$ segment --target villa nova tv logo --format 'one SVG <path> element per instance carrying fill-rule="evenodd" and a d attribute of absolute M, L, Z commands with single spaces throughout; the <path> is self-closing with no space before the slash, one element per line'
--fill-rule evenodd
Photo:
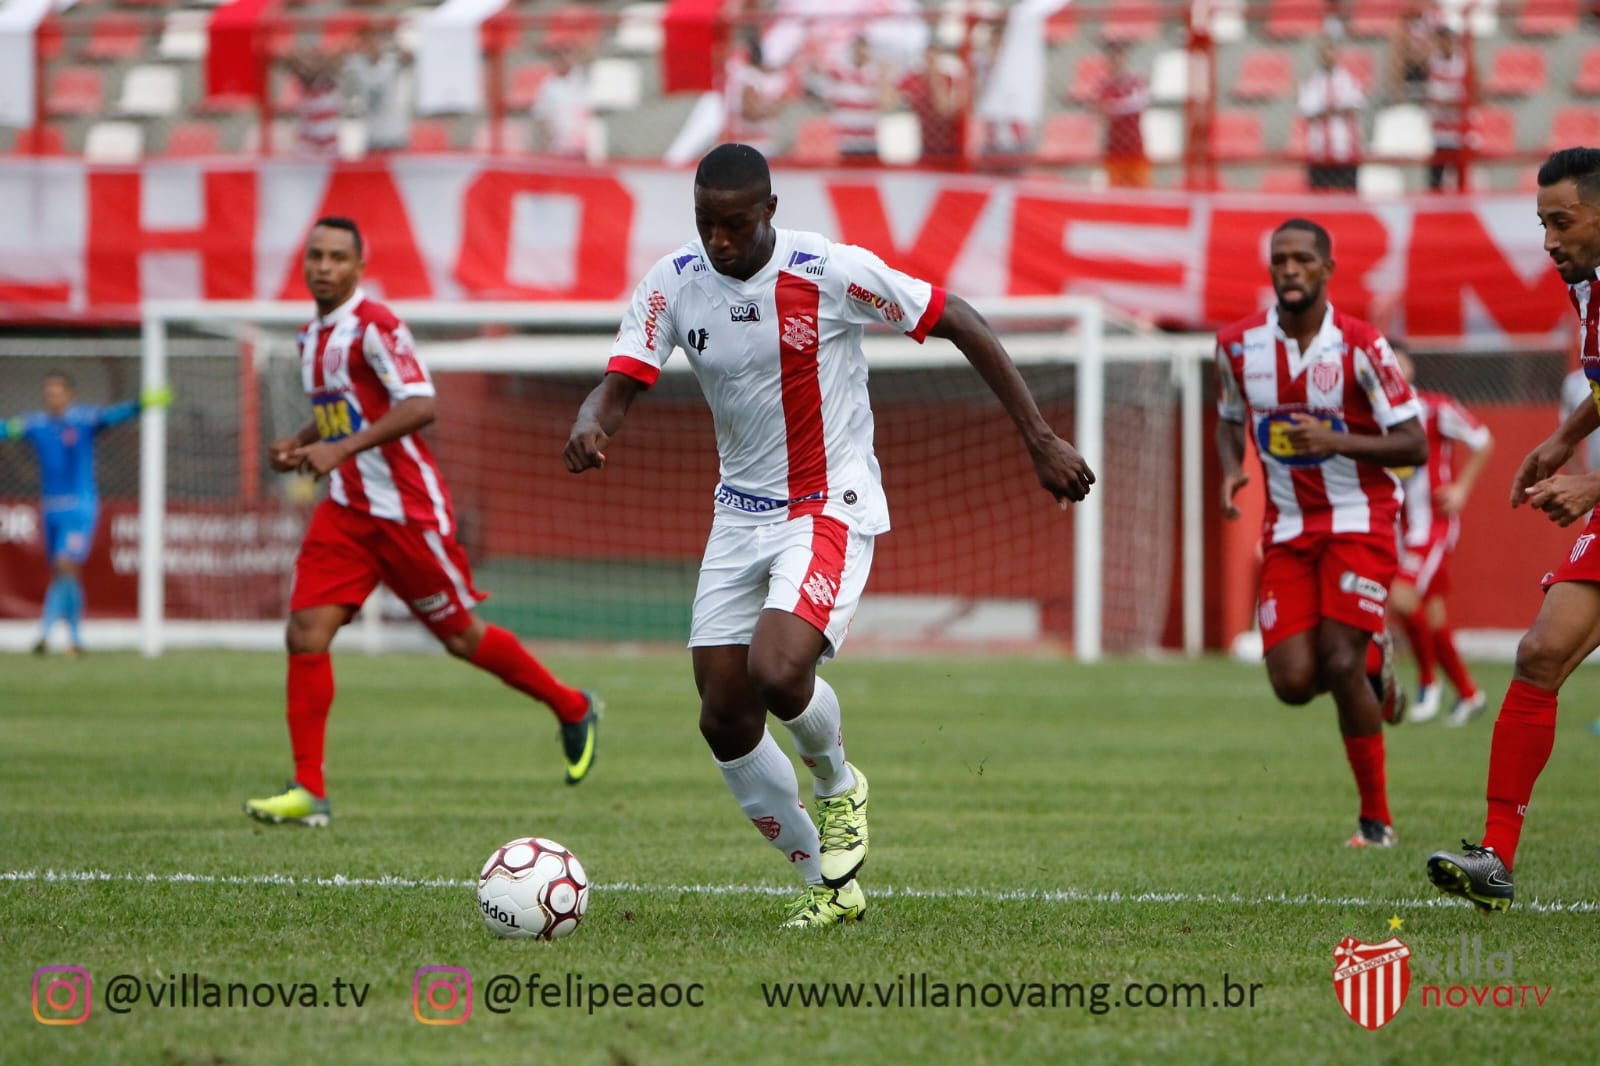
<path fill-rule="evenodd" d="M 1434 953 L 1412 948 L 1395 937 L 1371 945 L 1348 935 L 1333 949 L 1334 965 L 1332 978 L 1335 994 L 1345 1014 L 1362 1027 L 1375 1031 L 1390 1022 L 1407 1002 L 1413 981 L 1413 972 L 1429 983 L 1421 985 L 1421 1007 L 1483 1007 L 1503 1009 L 1544 1006 L 1552 987 L 1514 983 L 1512 950 L 1485 953 L 1481 935 L 1463 935 L 1445 951 Z M 1402 920 L 1391 918 L 1390 929 L 1399 929 Z"/>

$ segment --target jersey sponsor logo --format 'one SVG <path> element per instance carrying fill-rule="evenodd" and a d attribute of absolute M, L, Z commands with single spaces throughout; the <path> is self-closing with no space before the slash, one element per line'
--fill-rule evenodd
<path fill-rule="evenodd" d="M 1325 412 L 1309 411 L 1303 408 L 1282 409 L 1265 414 L 1256 425 L 1257 446 L 1261 454 L 1287 466 L 1314 466 L 1323 463 L 1328 456 L 1313 456 L 1296 454 L 1288 433 L 1295 425 L 1294 414 L 1310 414 L 1333 432 L 1346 432 L 1346 423 L 1337 415 Z"/>
<path fill-rule="evenodd" d="M 338 441 L 360 430 L 364 426 L 360 414 L 341 392 L 320 392 L 312 395 L 311 399 L 314 419 L 320 438 L 325 441 Z"/>
<path fill-rule="evenodd" d="M 1312 369 L 1311 379 L 1313 385 L 1320 393 L 1331 393 L 1339 390 L 1342 384 L 1343 377 L 1342 362 L 1328 361 L 1316 364 Z"/>
<path fill-rule="evenodd" d="M 847 505 L 852 505 L 856 503 L 858 498 L 857 493 L 853 490 L 847 490 L 843 495 L 843 502 Z"/>
<path fill-rule="evenodd" d="M 802 591 L 812 603 L 820 607 L 830 608 L 834 605 L 838 586 L 834 581 L 820 571 L 813 571 L 801 586 Z"/>
<path fill-rule="evenodd" d="M 703 354 L 709 341 L 709 331 L 703 328 L 698 330 L 691 330 L 685 337 L 687 345 L 698 353 Z"/>
<path fill-rule="evenodd" d="M 1586 552 L 1595 539 L 1595 534 L 1585 533 L 1577 538 L 1571 551 L 1569 559 L 1570 563 L 1576 563 Z"/>
<path fill-rule="evenodd" d="M 1352 571 L 1346 571 L 1340 577 L 1339 586 L 1341 590 L 1382 604 L 1387 598 L 1387 589 L 1382 583 L 1359 575 Z"/>
<path fill-rule="evenodd" d="M 450 602 L 450 593 L 440 591 L 413 601 L 411 606 L 415 612 L 425 615 L 440 609 Z"/>
<path fill-rule="evenodd" d="M 1260 627 L 1263 631 L 1269 631 L 1277 625 L 1278 611 L 1276 599 L 1271 595 L 1259 602 L 1258 615 Z"/>
<path fill-rule="evenodd" d="M 694 273 L 700 273 L 706 271 L 706 265 L 698 254 L 690 253 L 680 256 L 673 260 L 673 264 L 676 274 L 681 275 L 687 267 Z"/>
<path fill-rule="evenodd" d="M 754 322 L 761 321 L 759 305 L 753 302 L 745 305 L 731 305 L 730 310 L 730 318 L 733 323 Z"/>
<path fill-rule="evenodd" d="M 814 348 L 817 342 L 816 319 L 811 315 L 796 311 L 787 316 L 783 322 L 781 332 L 784 344 L 794 349 L 807 350 Z"/>
<path fill-rule="evenodd" d="M 1391 405 L 1398 405 L 1412 398 L 1411 389 L 1398 365 L 1391 356 L 1376 362 L 1376 372 L 1386 398 Z"/>
<path fill-rule="evenodd" d="M 852 281 L 848 287 L 848 297 L 873 307 L 880 312 L 884 319 L 890 323 L 899 323 L 904 317 L 904 312 L 901 306 Z"/>
<path fill-rule="evenodd" d="M 819 277 L 825 273 L 827 258 L 822 256 L 797 250 L 791 254 L 786 266 L 791 269 L 800 269 L 809 275 Z"/>
<path fill-rule="evenodd" d="M 652 352 L 656 352 L 656 338 L 659 331 L 659 317 L 667 308 L 668 302 L 665 296 L 658 290 L 653 290 L 648 301 L 648 309 L 644 324 L 644 341 L 646 348 Z"/>
<path fill-rule="evenodd" d="M 751 821 L 767 840 L 771 841 L 776 839 L 781 834 L 781 824 L 774 816 L 763 816 L 756 818 L 752 818 Z"/>

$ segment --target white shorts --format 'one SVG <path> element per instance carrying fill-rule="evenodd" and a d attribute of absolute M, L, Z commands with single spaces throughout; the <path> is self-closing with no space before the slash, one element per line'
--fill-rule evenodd
<path fill-rule="evenodd" d="M 784 610 L 809 622 L 825 636 L 823 659 L 831 658 L 841 648 L 867 580 L 873 556 L 874 537 L 854 531 L 836 519 L 819 515 L 757 524 L 724 520 L 719 514 L 708 539 L 694 600 L 689 647 L 750 644 L 762 609 Z"/>

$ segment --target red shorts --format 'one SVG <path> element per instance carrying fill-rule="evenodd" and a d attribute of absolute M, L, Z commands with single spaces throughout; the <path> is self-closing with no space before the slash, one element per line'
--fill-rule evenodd
<path fill-rule="evenodd" d="M 1402 546 L 1397 576 L 1412 585 L 1422 599 L 1448 594 L 1449 584 L 1448 561 L 1454 547 L 1448 526 L 1436 530 L 1425 544 L 1414 546 Z"/>
<path fill-rule="evenodd" d="M 328 605 L 360 607 L 380 582 L 404 600 L 415 616 L 441 640 L 453 636 L 469 627 L 473 607 L 487 597 L 473 588 L 470 567 L 457 541 L 431 528 L 395 523 L 325 500 L 316 508 L 296 560 L 290 604 L 290 612 Z"/>
<path fill-rule="evenodd" d="M 1600 583 L 1600 547 L 1595 543 L 1600 537 L 1600 507 L 1590 514 L 1587 524 L 1572 546 L 1567 555 L 1553 572 L 1546 574 L 1542 582 L 1542 588 L 1546 590 L 1553 584 L 1571 581 L 1580 581 Z"/>
<path fill-rule="evenodd" d="M 1397 569 L 1396 543 L 1393 534 L 1306 534 L 1290 542 L 1266 545 L 1261 572 L 1258 611 L 1264 651 L 1296 634 L 1313 628 L 1325 618 L 1375 633 L 1383 632 L 1388 589 Z"/>

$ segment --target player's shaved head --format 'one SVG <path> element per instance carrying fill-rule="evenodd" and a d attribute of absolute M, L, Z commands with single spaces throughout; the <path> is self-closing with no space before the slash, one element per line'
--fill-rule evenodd
<path fill-rule="evenodd" d="M 771 194 L 771 177 L 768 162 L 761 152 L 748 145 L 736 143 L 724 143 L 711 150 L 701 161 L 697 169 L 695 180 L 696 186 L 714 191 L 752 191 L 764 197 Z"/>
<path fill-rule="evenodd" d="M 1298 231 L 1308 233 L 1313 236 L 1316 250 L 1323 258 L 1332 260 L 1331 237 L 1325 228 L 1314 221 L 1301 217 L 1293 217 L 1282 222 L 1273 232 L 1273 238 L 1286 231 Z"/>

